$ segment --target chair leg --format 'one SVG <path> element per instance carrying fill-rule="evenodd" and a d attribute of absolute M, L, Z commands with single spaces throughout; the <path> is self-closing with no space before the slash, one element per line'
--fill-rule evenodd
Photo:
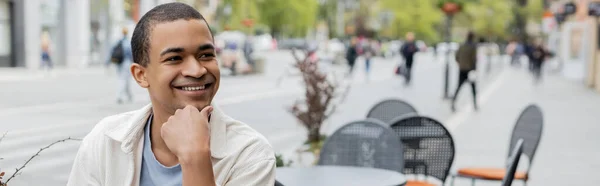
<path fill-rule="evenodd" d="M 475 185 L 475 181 L 477 180 L 473 179 L 472 178 L 471 186 L 474 186 Z"/>
<path fill-rule="evenodd" d="M 454 183 L 455 177 L 456 176 L 452 175 L 450 177 L 450 186 L 454 186 Z"/>

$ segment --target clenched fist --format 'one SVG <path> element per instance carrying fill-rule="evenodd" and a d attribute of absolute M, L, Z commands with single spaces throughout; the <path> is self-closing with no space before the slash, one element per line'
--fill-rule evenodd
<path fill-rule="evenodd" d="M 161 136 L 170 151 L 180 159 L 185 159 L 191 157 L 196 157 L 208 154 L 210 157 L 210 140 L 209 123 L 208 119 L 213 109 L 211 106 L 207 106 L 200 111 L 193 106 L 185 106 L 185 108 L 177 110 L 174 115 L 170 116 L 167 122 L 161 127 Z"/>

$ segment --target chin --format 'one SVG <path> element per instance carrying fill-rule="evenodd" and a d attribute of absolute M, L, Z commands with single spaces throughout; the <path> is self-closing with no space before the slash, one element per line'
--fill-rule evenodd
<path fill-rule="evenodd" d="M 185 105 L 191 105 L 195 107 L 199 110 L 201 110 L 207 106 L 211 105 L 210 100 L 209 102 L 203 101 L 202 102 L 198 102 L 188 103 Z"/>

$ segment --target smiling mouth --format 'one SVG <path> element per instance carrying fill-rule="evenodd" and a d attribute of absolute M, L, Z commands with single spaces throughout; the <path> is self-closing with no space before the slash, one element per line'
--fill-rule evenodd
<path fill-rule="evenodd" d="M 210 83 L 200 86 L 176 86 L 175 88 L 180 90 L 187 91 L 202 91 L 207 89 L 211 87 L 212 85 L 212 83 Z"/>

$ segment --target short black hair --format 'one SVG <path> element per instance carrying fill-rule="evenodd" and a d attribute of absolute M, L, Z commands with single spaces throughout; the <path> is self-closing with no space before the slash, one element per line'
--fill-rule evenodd
<path fill-rule="evenodd" d="M 210 27 L 203 16 L 194 8 L 186 4 L 177 2 L 173 2 L 160 5 L 155 7 L 149 11 L 141 18 L 136 26 L 132 36 L 131 45 L 133 58 L 133 62 L 145 66 L 150 63 L 149 62 L 150 35 L 151 31 L 156 24 L 175 21 L 180 19 L 189 20 L 195 19 L 204 21 L 211 31 Z M 214 39 L 211 32 L 211 37 Z"/>

